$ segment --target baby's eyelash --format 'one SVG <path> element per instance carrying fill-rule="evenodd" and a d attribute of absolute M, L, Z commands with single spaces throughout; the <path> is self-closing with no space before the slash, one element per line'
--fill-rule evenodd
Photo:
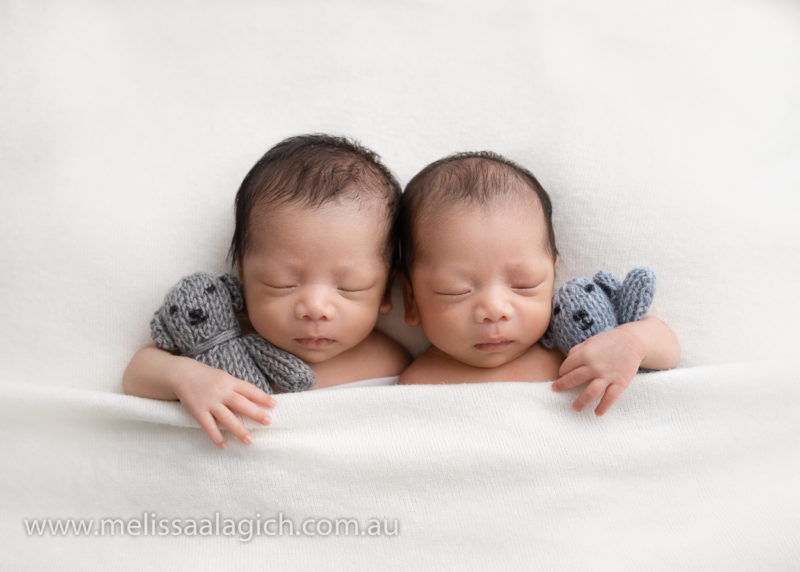
<path fill-rule="evenodd" d="M 465 290 L 467 291 L 457 292 L 448 292 L 434 291 L 435 294 L 445 296 L 460 296 L 468 294 L 472 291 L 469 290 Z"/>

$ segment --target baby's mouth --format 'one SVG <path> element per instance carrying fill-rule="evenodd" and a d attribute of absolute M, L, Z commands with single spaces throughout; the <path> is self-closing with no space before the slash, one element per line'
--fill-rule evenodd
<path fill-rule="evenodd" d="M 505 339 L 496 340 L 475 344 L 475 348 L 480 351 L 490 353 L 499 352 L 503 351 L 510 346 L 514 342 L 511 340 Z"/>
<path fill-rule="evenodd" d="M 326 349 L 336 342 L 334 339 L 321 337 L 317 337 L 315 338 L 296 338 L 295 341 L 300 345 L 307 349 L 317 350 L 321 350 Z"/>

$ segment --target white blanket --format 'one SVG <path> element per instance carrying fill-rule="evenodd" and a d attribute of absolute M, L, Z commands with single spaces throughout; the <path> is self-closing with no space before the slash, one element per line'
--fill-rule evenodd
<path fill-rule="evenodd" d="M 107 393 L 4 384 L 0 390 L 3 569 L 169 569 L 379 569 L 790 570 L 800 565 L 800 494 L 796 485 L 800 460 L 800 376 L 791 364 L 774 361 L 690 368 L 638 376 L 614 409 L 602 418 L 570 410 L 571 395 L 553 393 L 547 384 L 508 383 L 358 388 L 280 396 L 272 427 L 255 431 L 255 444 L 218 450 L 178 405 Z M 26 536 L 24 522 L 47 517 L 66 519 L 118 518 L 140 522 L 127 536 Z M 317 535 L 258 536 L 252 518 L 267 523 L 269 518 L 292 520 L 296 532 L 307 518 L 317 519 L 309 530 Z M 323 521 L 345 518 L 365 528 L 375 518 L 389 536 L 335 536 Z M 179 518 L 184 536 L 164 537 L 154 533 L 156 520 Z M 219 520 L 219 532 L 202 528 L 202 519 Z M 234 529 L 224 530 L 225 519 L 246 519 Z M 191 534 L 191 518 L 200 527 Z"/>

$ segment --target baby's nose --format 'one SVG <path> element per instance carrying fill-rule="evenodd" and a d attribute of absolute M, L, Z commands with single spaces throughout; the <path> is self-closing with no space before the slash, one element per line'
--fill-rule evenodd
<path fill-rule="evenodd" d="M 512 311 L 506 299 L 500 294 L 496 292 L 488 292 L 476 308 L 475 315 L 478 322 L 495 322 L 509 319 Z"/>
<path fill-rule="evenodd" d="M 330 300 L 330 296 L 326 289 L 321 287 L 313 287 L 306 290 L 298 302 L 295 308 L 295 314 L 298 319 L 319 320 L 329 320 L 333 318 L 334 310 Z"/>

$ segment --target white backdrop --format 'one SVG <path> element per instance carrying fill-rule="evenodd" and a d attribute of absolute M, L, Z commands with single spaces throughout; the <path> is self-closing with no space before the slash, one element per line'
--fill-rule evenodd
<path fill-rule="evenodd" d="M 119 392 L 121 372 L 134 350 L 149 339 L 148 322 L 168 286 L 193 270 L 223 271 L 232 225 L 232 199 L 245 172 L 266 149 L 289 134 L 322 131 L 353 136 L 379 152 L 404 185 L 424 164 L 456 150 L 493 149 L 531 168 L 552 195 L 561 260 L 559 282 L 604 268 L 621 273 L 640 263 L 654 267 L 660 282 L 653 311 L 671 324 L 682 340 L 684 366 L 792 355 L 800 313 L 794 292 L 800 275 L 797 221 L 800 172 L 800 4 L 786 0 L 633 1 L 419 2 L 198 2 L 2 1 L 0 5 L 0 349 L 3 381 L 72 386 Z M 398 311 L 382 327 L 418 349 L 419 335 L 402 330 Z"/>

